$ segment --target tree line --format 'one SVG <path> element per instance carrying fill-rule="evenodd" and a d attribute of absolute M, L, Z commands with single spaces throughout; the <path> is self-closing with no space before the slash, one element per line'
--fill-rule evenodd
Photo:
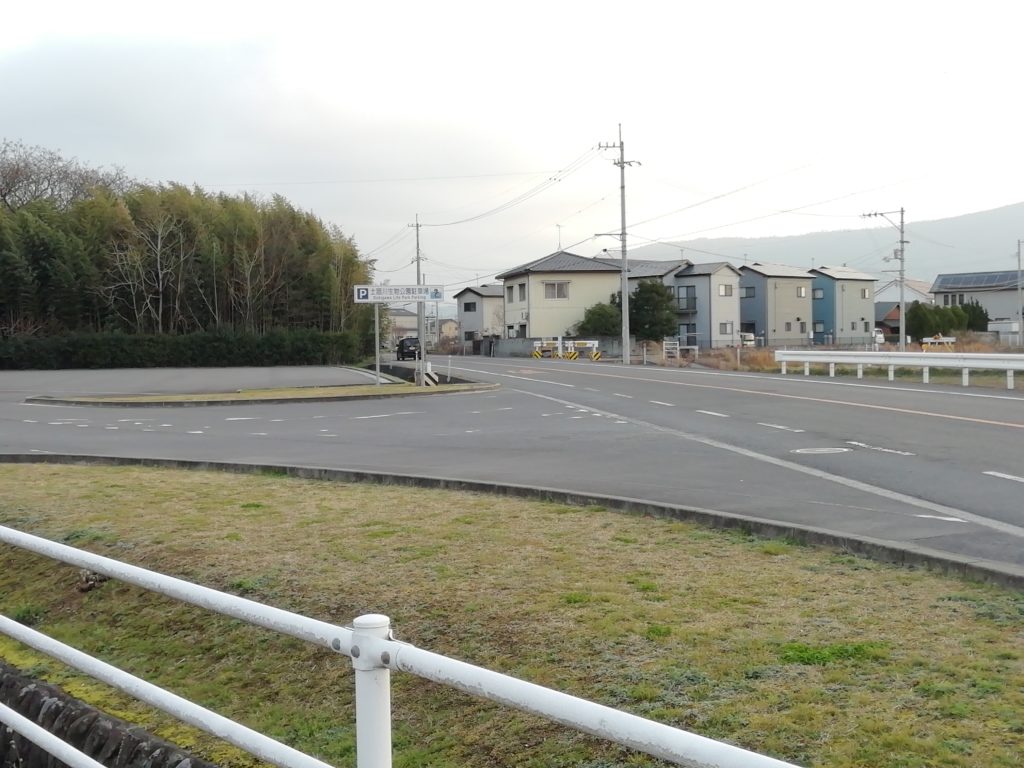
<path fill-rule="evenodd" d="M 956 331 L 972 331 L 983 332 L 988 330 L 989 316 L 987 311 L 974 299 L 962 305 L 943 306 L 924 304 L 916 301 L 907 309 L 906 326 L 906 333 L 914 339 L 920 340 L 938 335 L 947 336 Z"/>
<path fill-rule="evenodd" d="M 353 303 L 353 285 L 372 282 L 373 262 L 361 258 L 353 240 L 308 212 L 299 210 L 279 195 L 266 200 L 246 194 L 216 194 L 174 183 L 157 185 L 134 182 L 119 170 L 90 169 L 47 149 L 5 140 L 0 146 L 0 338 L 57 336 L 74 333 L 153 335 L 180 335 L 217 332 L 263 336 L 272 331 L 299 329 L 352 334 L 365 349 L 372 345 L 372 309 Z"/>

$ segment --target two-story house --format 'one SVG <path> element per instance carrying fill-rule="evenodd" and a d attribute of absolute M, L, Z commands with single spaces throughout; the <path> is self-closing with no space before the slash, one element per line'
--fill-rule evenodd
<path fill-rule="evenodd" d="M 784 265 L 754 263 L 740 267 L 740 303 L 741 331 L 755 334 L 759 344 L 770 346 L 806 346 L 811 342 L 812 304 L 811 292 L 814 277 L 805 270 Z"/>
<path fill-rule="evenodd" d="M 607 303 L 612 295 L 620 288 L 621 268 L 597 259 L 587 258 L 564 251 L 560 251 L 514 268 L 496 276 L 504 284 L 504 337 L 509 338 L 550 338 L 567 335 L 572 327 L 583 319 L 586 309 L 598 303 Z"/>
<path fill-rule="evenodd" d="M 823 267 L 808 270 L 813 277 L 812 298 L 813 337 L 816 344 L 852 345 L 871 343 L 875 324 L 875 305 L 874 286 L 876 279 L 871 275 L 845 267 Z"/>
<path fill-rule="evenodd" d="M 930 290 L 935 295 L 935 303 L 945 307 L 964 304 L 975 301 L 985 309 L 992 321 L 1002 320 L 1019 321 L 1021 317 L 1020 294 L 1017 287 L 1021 272 L 1014 270 L 970 273 L 951 273 L 938 275 Z"/>
<path fill-rule="evenodd" d="M 737 346 L 739 342 L 738 335 L 740 331 L 740 271 L 727 262 L 688 264 L 673 275 L 679 321 L 679 341 L 686 346 L 711 347 Z"/>
<path fill-rule="evenodd" d="M 462 340 L 473 341 L 488 337 L 500 337 L 504 335 L 505 317 L 504 290 L 502 285 L 494 284 L 483 285 L 465 288 L 454 295 L 457 306 L 459 327 L 461 331 Z"/>

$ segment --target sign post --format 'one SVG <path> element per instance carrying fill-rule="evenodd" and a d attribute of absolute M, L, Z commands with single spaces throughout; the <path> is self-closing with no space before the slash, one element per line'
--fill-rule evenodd
<path fill-rule="evenodd" d="M 421 304 L 428 301 L 442 301 L 444 296 L 443 286 L 433 285 L 355 285 L 354 290 L 354 302 L 359 303 L 374 303 L 375 335 L 376 385 L 380 385 L 380 350 L 379 303 L 402 303 L 415 302 Z M 425 338 L 419 338 L 420 358 L 417 369 L 421 371 L 418 382 L 422 387 L 425 378 L 422 373 L 425 356 Z"/>

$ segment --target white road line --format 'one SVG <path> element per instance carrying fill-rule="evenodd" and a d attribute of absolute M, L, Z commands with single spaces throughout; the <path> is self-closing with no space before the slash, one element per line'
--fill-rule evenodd
<path fill-rule="evenodd" d="M 327 433 L 329 434 L 321 434 L 318 436 L 328 438 L 334 438 L 339 436 L 336 434 Z"/>
<path fill-rule="evenodd" d="M 959 518 L 935 515 L 921 514 L 916 514 L 915 517 L 929 519 L 934 519 L 942 521 L 955 522 L 967 522 Z"/>
<path fill-rule="evenodd" d="M 119 423 L 131 422 L 137 425 L 142 422 L 155 421 L 155 419 L 144 419 L 126 418 L 124 419 L 118 419 Z"/>
<path fill-rule="evenodd" d="M 1024 477 L 1021 477 L 1009 474 L 993 471 L 987 471 L 982 474 L 1003 479 L 1024 483 Z"/>
<path fill-rule="evenodd" d="M 771 465 L 850 488 L 945 516 L 953 516 L 989 529 L 1001 531 L 1017 537 L 1024 536 L 1024 527 L 985 517 L 906 494 L 789 461 L 718 440 L 653 423 L 616 414 L 610 414 L 656 432 L 673 435 L 681 439 L 716 448 Z M 515 389 L 518 393 L 571 407 L 573 403 L 547 395 Z"/>
<path fill-rule="evenodd" d="M 120 428 L 116 426 L 105 426 L 104 428 L 107 430 L 117 430 Z"/>
<path fill-rule="evenodd" d="M 712 416 L 724 418 L 729 418 L 731 417 L 727 414 L 706 410 L 701 410 L 699 409 L 695 412 Z"/>
<path fill-rule="evenodd" d="M 45 450 L 39 449 L 30 449 L 30 452 L 33 453 L 48 454 L 52 454 L 53 452 Z"/>
<path fill-rule="evenodd" d="M 496 409 L 498 411 L 509 411 L 513 410 L 513 407 L 504 407 Z"/>
<path fill-rule="evenodd" d="M 157 425 L 160 427 L 164 427 L 165 428 L 174 426 L 172 424 L 166 423 L 164 424 Z"/>
<path fill-rule="evenodd" d="M 223 420 L 228 421 L 239 421 L 254 420 L 258 420 L 263 417 L 228 417 Z"/>
<path fill-rule="evenodd" d="M 629 399 L 633 399 L 633 396 L 627 394 L 617 393 L 613 393 L 614 396 Z"/>
<path fill-rule="evenodd" d="M 805 430 L 797 428 L 788 427 L 788 426 L 769 423 L 758 423 L 758 425 L 770 428 L 792 432 L 797 433 L 803 433 Z"/>
<path fill-rule="evenodd" d="M 265 432 L 258 432 L 256 433 L 248 433 L 252 436 L 266 436 L 269 434 Z"/>
<path fill-rule="evenodd" d="M 553 413 L 541 413 L 542 417 L 548 417 L 555 416 L 564 415 L 564 412 L 555 412 Z"/>
<path fill-rule="evenodd" d="M 192 431 L 188 431 L 187 434 L 203 434 L 205 433 L 201 430 L 194 430 Z"/>
<path fill-rule="evenodd" d="M 601 390 L 595 388 L 589 387 L 585 387 L 586 392 L 587 391 L 596 392 L 600 392 Z"/>
<path fill-rule="evenodd" d="M 39 423 L 35 420 L 23 419 L 23 423 Z"/>
<path fill-rule="evenodd" d="M 846 441 L 847 444 L 875 451 L 904 456 L 915 456 L 916 454 L 912 452 L 905 451 L 894 449 L 890 449 L 882 447 L 874 446 L 865 443 L 854 441 Z"/>
<path fill-rule="evenodd" d="M 675 407 L 675 405 L 676 404 L 659 401 L 652 400 L 648 403 L 669 407 Z"/>

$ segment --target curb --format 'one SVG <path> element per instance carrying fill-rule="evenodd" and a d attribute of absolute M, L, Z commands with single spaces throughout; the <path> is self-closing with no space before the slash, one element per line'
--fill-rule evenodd
<path fill-rule="evenodd" d="M 254 474 L 277 474 L 290 477 L 341 482 L 357 482 L 451 490 L 471 491 L 579 506 L 599 506 L 619 512 L 693 522 L 714 528 L 733 529 L 768 538 L 788 538 L 800 544 L 833 548 L 880 562 L 907 567 L 922 567 L 945 575 L 1024 591 L 1024 568 L 976 557 L 960 556 L 920 546 L 862 536 L 844 535 L 818 527 L 787 523 L 698 507 L 684 507 L 632 498 L 591 494 L 560 489 L 460 479 L 321 467 L 169 459 L 55 454 L 0 454 L 0 463 L 19 464 L 53 464 L 154 467 Z"/>

